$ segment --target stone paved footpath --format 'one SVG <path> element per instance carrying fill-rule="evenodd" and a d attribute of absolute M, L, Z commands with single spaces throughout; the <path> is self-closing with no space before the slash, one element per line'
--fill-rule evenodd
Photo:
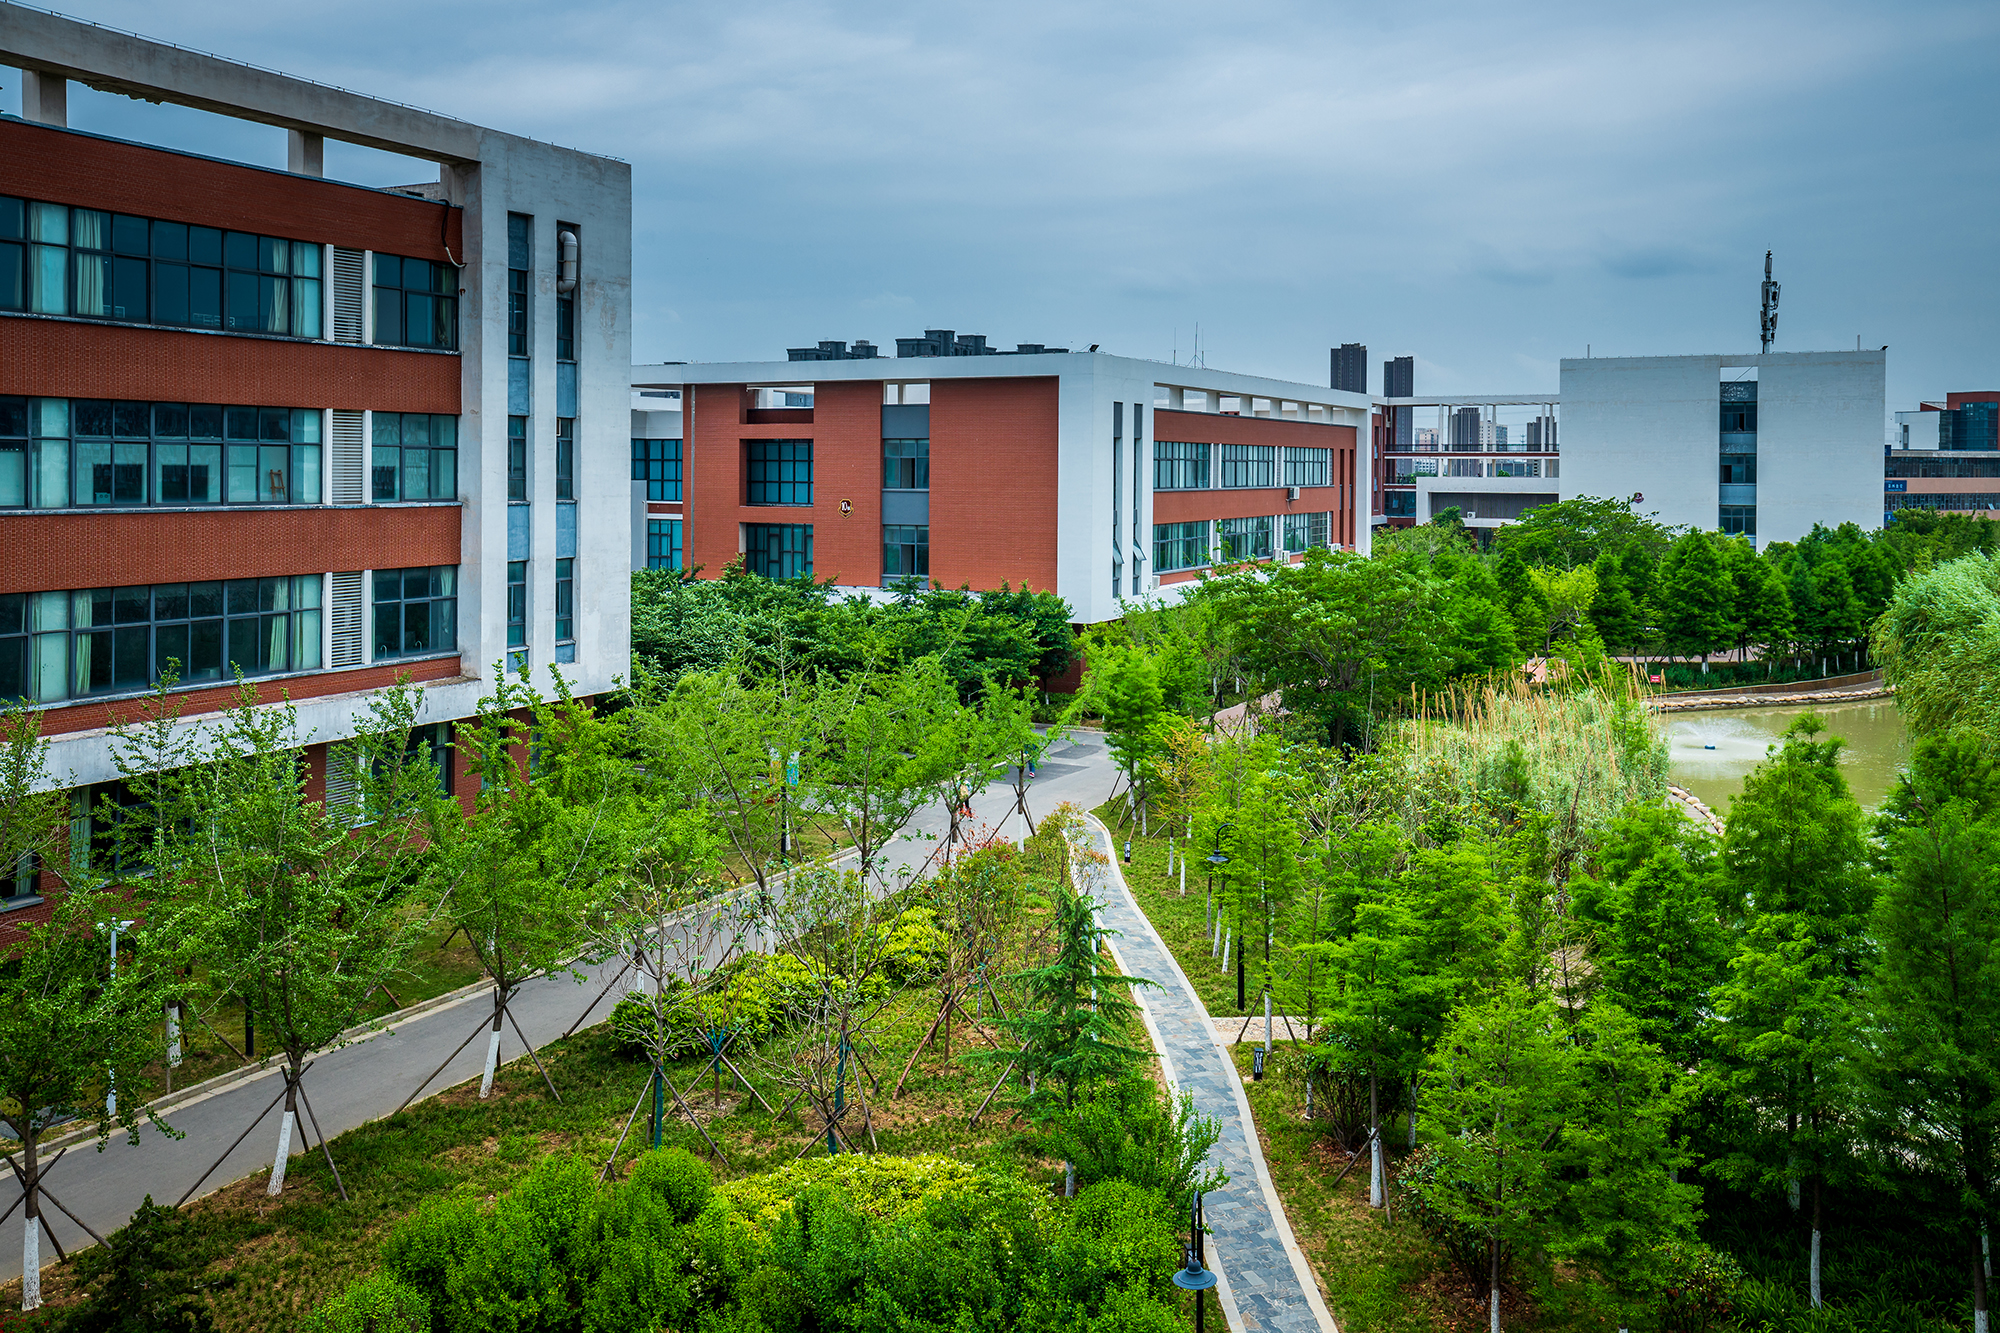
<path fill-rule="evenodd" d="M 1157 986 L 1133 988 L 1170 1084 L 1192 1091 L 1197 1109 L 1219 1122 L 1222 1134 L 1209 1159 L 1230 1175 L 1230 1185 L 1205 1198 L 1211 1266 L 1216 1268 L 1231 1329 L 1245 1333 L 1338 1333 L 1277 1197 L 1257 1137 L 1240 1075 L 1216 1035 L 1208 1013 L 1179 966 L 1131 894 L 1118 865 L 1110 832 L 1093 816 L 1086 825 L 1104 862 L 1089 889 L 1100 904 L 1100 921 L 1120 934 L 1111 942 L 1115 962 L 1124 974 L 1150 978 Z"/>

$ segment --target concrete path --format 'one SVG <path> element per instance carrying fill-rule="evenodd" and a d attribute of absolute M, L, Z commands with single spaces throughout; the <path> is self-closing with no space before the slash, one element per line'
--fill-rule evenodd
<path fill-rule="evenodd" d="M 173 1204 L 283 1089 L 277 1067 L 231 1077 L 167 1111 L 163 1118 L 186 1137 L 174 1140 L 147 1126 L 135 1148 L 116 1136 L 100 1154 L 89 1141 L 73 1148 L 46 1180 L 58 1199 L 102 1235 L 122 1226 L 149 1193 L 157 1204 Z M 483 989 L 416 1014 L 317 1059 L 303 1084 L 320 1124 L 330 1138 L 388 1114 L 478 1025 L 491 1019 L 490 989 Z M 1100 733 L 1086 733 L 1052 751 L 1030 789 L 1030 808 L 1038 821 L 1065 800 L 1089 809 L 1109 798 L 1115 777 Z M 537 1048 L 560 1037 L 602 990 L 618 964 L 583 969 L 587 979 L 581 986 L 566 975 L 527 984 L 510 1008 Z M 199 1197 L 273 1165 L 280 1115 L 268 1114 L 200 1187 Z M 932 854 L 950 821 L 942 806 L 924 809 L 885 854 L 888 865 L 916 868 Z M 480 1075 L 487 1044 L 483 1037 L 472 1040 L 424 1090 L 429 1096 Z M 1016 838 L 1023 832 L 1017 816 L 1008 824 L 1013 790 L 997 786 L 972 803 L 978 821 Z M 0 1282 L 19 1278 L 22 1215 L 18 1209 L 0 1228 Z M 70 1253 L 91 1243 L 81 1228 L 45 1204 L 44 1225 Z M 510 1025 L 503 1030 L 502 1061 L 519 1060 L 525 1049 Z M 0 1173 L 0 1214 L 16 1201 L 21 1190 L 9 1173 Z M 592 1006 L 583 1026 L 605 1020 L 622 987 Z M 291 1141 L 295 1158 L 307 1151 L 304 1133 Z M 40 1253 L 53 1263 L 54 1249 L 45 1242 Z"/>
<path fill-rule="evenodd" d="M 1159 984 L 1134 990 L 1171 1085 L 1191 1090 L 1198 1110 L 1218 1121 L 1223 1132 L 1209 1160 L 1229 1174 L 1232 1183 L 1204 1199 L 1211 1235 L 1210 1248 L 1232 1328 L 1248 1333 L 1338 1333 L 1309 1265 L 1297 1243 L 1271 1180 L 1239 1074 L 1203 1004 L 1131 893 L 1117 861 L 1111 833 L 1093 817 L 1088 829 L 1106 859 L 1092 892 L 1101 904 L 1100 921 L 1121 933 L 1111 948 L 1122 973 L 1149 978 Z"/>

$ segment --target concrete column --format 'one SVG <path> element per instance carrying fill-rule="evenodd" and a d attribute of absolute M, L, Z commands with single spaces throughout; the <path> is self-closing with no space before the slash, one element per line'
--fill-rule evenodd
<path fill-rule="evenodd" d="M 22 115 L 25 120 L 53 126 L 67 127 L 67 80 L 61 76 L 33 70 L 22 69 Z"/>
<path fill-rule="evenodd" d="M 324 177 L 324 136 L 293 129 L 288 131 L 288 157 L 287 170 L 292 173 L 320 177 Z"/>
<path fill-rule="evenodd" d="M 1183 388 L 1170 386 L 1167 390 L 1167 407 L 1172 410 L 1185 410 L 1185 392 Z"/>

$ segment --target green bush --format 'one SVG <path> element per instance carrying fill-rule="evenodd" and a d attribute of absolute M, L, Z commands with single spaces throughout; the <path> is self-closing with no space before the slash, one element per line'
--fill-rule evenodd
<path fill-rule="evenodd" d="M 425 1333 L 433 1327 L 430 1300 L 421 1292 L 397 1280 L 390 1272 L 379 1272 L 352 1283 L 344 1293 L 314 1310 L 302 1325 L 302 1333 Z"/>
<path fill-rule="evenodd" d="M 1662 1333 L 1707 1333 L 1734 1311 L 1734 1301 L 1745 1276 L 1741 1267 L 1733 1258 L 1697 1242 L 1671 1238 L 1655 1247 L 1653 1258 L 1659 1286 L 1658 1299 Z"/>
<path fill-rule="evenodd" d="M 388 1274 L 425 1297 L 432 1312 L 432 1327 L 442 1333 L 447 1281 L 484 1224 L 474 1200 L 461 1196 L 425 1199 L 417 1210 L 395 1227 L 381 1249 Z"/>
<path fill-rule="evenodd" d="M 1048 1208 L 1047 1192 L 1007 1171 L 981 1167 L 937 1154 L 898 1157 L 845 1154 L 834 1156 L 812 1156 L 763 1174 L 724 1183 L 716 1191 L 759 1232 L 770 1232 L 800 1194 L 811 1188 L 831 1189 L 862 1214 L 879 1221 L 903 1220 L 919 1216 L 930 1202 L 972 1196 L 1017 1200 L 1032 1210 Z"/>
<path fill-rule="evenodd" d="M 1079 1186 L 1115 1179 L 1164 1194 L 1179 1211 L 1191 1206 L 1193 1190 L 1212 1191 L 1228 1184 L 1228 1175 L 1216 1169 L 1204 1170 L 1202 1165 L 1221 1134 L 1218 1122 L 1195 1111 L 1191 1093 L 1182 1091 L 1176 1099 L 1165 1096 L 1149 1078 L 1139 1074 L 1105 1089 L 1058 1118 L 1051 1136 L 1057 1154 L 1074 1165 Z"/>
<path fill-rule="evenodd" d="M 933 978 L 942 968 L 947 955 L 948 939 L 936 923 L 936 914 L 928 908 L 910 907 L 901 912 L 895 920 L 877 927 L 884 935 L 882 946 L 883 965 L 891 980 L 901 985 Z"/>
<path fill-rule="evenodd" d="M 708 1206 L 712 1193 L 712 1177 L 707 1165 L 684 1148 L 648 1151 L 634 1162 L 629 1179 L 629 1191 L 643 1191 L 657 1196 L 668 1208 L 677 1224 L 689 1223 Z"/>
<path fill-rule="evenodd" d="M 1444 1252 L 1449 1261 L 1465 1277 L 1483 1290 L 1489 1278 L 1490 1262 L 1487 1236 L 1457 1220 L 1455 1212 L 1441 1197 L 1446 1191 L 1463 1190 L 1462 1184 L 1440 1177 L 1438 1155 L 1428 1143 L 1402 1162 L 1395 1174 L 1400 1196 L 1399 1203 L 1413 1223 Z M 1502 1284 L 1510 1280 L 1516 1257 L 1511 1247 L 1503 1246 L 1500 1255 Z"/>
<path fill-rule="evenodd" d="M 79 1279 L 91 1288 L 88 1298 L 57 1317 L 57 1325 L 67 1333 L 126 1333 L 129 1329 L 163 1333 L 206 1333 L 214 1327 L 208 1308 L 198 1295 L 197 1276 L 206 1263 L 189 1218 L 174 1208 L 156 1205 L 148 1194 L 125 1227 L 113 1234 L 106 1245 L 76 1256 Z"/>

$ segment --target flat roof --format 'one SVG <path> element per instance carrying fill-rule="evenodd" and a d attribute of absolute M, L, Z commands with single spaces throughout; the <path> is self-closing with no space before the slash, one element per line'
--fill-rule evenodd
<path fill-rule="evenodd" d="M 491 134 L 523 143 L 534 141 L 381 98 L 372 97 L 5 0 L 0 0 L 0 64 L 66 78 L 103 91 L 154 102 L 167 102 L 441 163 L 468 164 L 482 160 L 482 140 Z"/>
<path fill-rule="evenodd" d="M 779 361 L 635 364 L 631 370 L 634 389 L 711 384 L 738 384 L 772 388 L 828 382 L 920 383 L 956 378 L 1029 378 L 1104 371 L 1149 380 L 1156 386 L 1367 410 L 1375 404 L 1371 396 L 1336 390 L 1331 387 L 1101 353 L 1058 353 L 906 358 L 885 357 L 831 361 Z"/>

